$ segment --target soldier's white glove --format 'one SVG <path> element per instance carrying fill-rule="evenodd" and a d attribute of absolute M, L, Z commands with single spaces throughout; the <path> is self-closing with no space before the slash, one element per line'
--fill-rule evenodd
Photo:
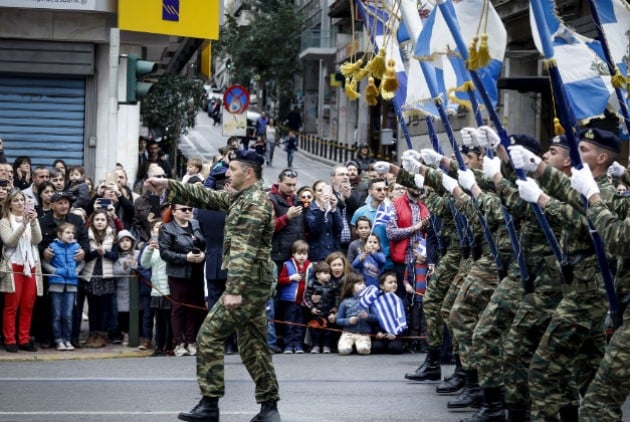
<path fill-rule="evenodd" d="M 425 163 L 430 166 L 435 166 L 439 165 L 439 164 L 443 157 L 444 156 L 436 152 L 432 149 L 431 149 L 426 148 L 421 150 L 422 161 Z"/>
<path fill-rule="evenodd" d="M 422 165 L 420 161 L 411 157 L 403 157 L 401 161 L 403 169 L 412 174 L 417 174 L 421 166 Z"/>
<path fill-rule="evenodd" d="M 401 159 L 408 158 L 412 158 L 418 161 L 421 161 L 422 159 L 421 153 L 418 151 L 411 149 L 404 151 L 401 157 Z"/>
<path fill-rule="evenodd" d="M 375 170 L 379 175 L 383 175 L 388 173 L 390 169 L 390 163 L 388 162 L 382 161 L 378 161 L 373 164 L 374 171 Z"/>
<path fill-rule="evenodd" d="M 501 141 L 500 138 L 495 130 L 488 126 L 484 125 L 479 127 L 477 131 L 477 135 L 476 139 L 478 143 L 478 146 L 486 147 L 489 146 L 493 149 L 497 148 Z"/>
<path fill-rule="evenodd" d="M 592 175 L 591 171 L 588 164 L 584 163 L 583 168 L 579 170 L 575 168 L 571 169 L 572 176 L 571 177 L 571 186 L 577 191 L 581 194 L 588 199 L 595 194 L 598 194 L 600 191 L 598 186 Z"/>
<path fill-rule="evenodd" d="M 520 145 L 513 145 L 508 148 L 510 155 L 513 164 L 516 169 L 522 169 L 528 172 L 535 172 L 541 162 L 541 158 L 536 155 L 527 149 Z"/>
<path fill-rule="evenodd" d="M 468 147 L 472 147 L 476 145 L 478 141 L 476 139 L 478 135 L 477 134 L 477 129 L 476 129 L 472 127 L 465 127 L 460 130 L 460 132 L 462 139 L 463 144 Z"/>
<path fill-rule="evenodd" d="M 470 191 L 472 187 L 476 184 L 476 181 L 474 173 L 469 169 L 467 169 L 463 171 L 462 170 L 458 170 L 458 181 L 461 186 L 465 189 L 469 191 Z"/>
<path fill-rule="evenodd" d="M 442 178 L 442 185 L 446 191 L 447 191 L 452 194 L 455 188 L 458 187 L 458 182 L 453 178 L 443 173 Z"/>
<path fill-rule="evenodd" d="M 485 176 L 491 179 L 497 174 L 501 173 L 501 162 L 500 158 L 496 157 L 490 158 L 488 156 L 484 156 L 483 161 L 483 171 Z"/>
<path fill-rule="evenodd" d="M 420 174 L 416 174 L 414 177 L 414 181 L 415 185 L 419 188 L 422 188 L 424 184 L 424 180 L 425 180 L 424 176 Z"/>
<path fill-rule="evenodd" d="M 621 177 L 626 173 L 626 169 L 623 165 L 616 161 L 610 165 L 610 166 L 607 171 L 608 174 L 614 177 Z"/>
<path fill-rule="evenodd" d="M 517 180 L 516 183 L 519 189 L 519 196 L 524 200 L 531 203 L 537 203 L 539 198 L 543 193 L 543 192 L 535 181 L 530 178 L 525 179 L 527 180 Z"/>

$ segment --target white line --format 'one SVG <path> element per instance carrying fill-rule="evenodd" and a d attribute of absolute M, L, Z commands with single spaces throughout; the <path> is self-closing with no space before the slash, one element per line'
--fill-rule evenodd
<path fill-rule="evenodd" d="M 78 377 L 74 378 L 68 377 L 51 377 L 47 378 L 39 377 L 34 377 L 30 378 L 24 377 L 17 378 L 1 377 L 0 382 L 46 382 L 71 381 L 82 382 L 89 381 L 126 382 L 151 382 L 155 381 L 162 382 L 185 382 L 196 381 L 196 377 L 180 378 L 133 378 L 97 377 Z"/>
<path fill-rule="evenodd" d="M 0 416 L 36 416 L 59 415 L 65 415 L 69 416 L 74 415 L 87 415 L 85 416 L 94 415 L 176 415 L 182 411 L 178 410 L 176 411 L 147 411 L 143 412 L 125 411 L 42 411 L 20 412 L 8 412 L 0 411 Z M 253 412 L 229 411 L 225 411 L 221 410 L 222 415 L 230 414 L 228 415 L 248 415 Z"/>

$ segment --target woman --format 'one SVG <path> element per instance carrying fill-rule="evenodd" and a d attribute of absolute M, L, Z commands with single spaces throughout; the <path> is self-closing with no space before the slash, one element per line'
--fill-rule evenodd
<path fill-rule="evenodd" d="M 63 174 L 66 185 L 69 179 L 69 173 L 68 168 L 66 164 L 63 160 L 59 159 L 56 159 L 53 163 L 53 168 Z"/>
<path fill-rule="evenodd" d="M 18 349 L 31 352 L 38 350 L 30 339 L 31 318 L 36 297 L 43 295 L 43 284 L 39 254 L 37 246 L 42 241 L 42 235 L 35 209 L 25 211 L 25 197 L 22 192 L 16 190 L 8 194 L 3 206 L 2 217 L 0 224 L 0 237 L 4 245 L 2 257 L 0 287 L 0 291 L 5 293 L 5 302 L 3 316 L 3 332 L 5 347 L 8 352 L 15 353 Z M 19 320 L 17 343 L 16 341 L 16 316 Z"/>
<path fill-rule="evenodd" d="M 266 154 L 267 152 L 266 162 L 267 166 L 271 167 L 272 166 L 274 151 L 276 143 L 277 135 L 277 128 L 275 124 L 275 119 L 270 118 L 265 130 L 266 146 Z"/>
<path fill-rule="evenodd" d="M 323 260 L 331 253 L 339 250 L 340 244 L 339 240 L 343 225 L 341 214 L 337 206 L 337 200 L 332 191 L 331 186 L 320 180 L 315 182 L 313 186 L 313 191 L 315 192 L 314 199 L 306 210 L 305 223 L 307 234 L 306 238 L 309 245 L 309 261 L 316 262 Z"/>
<path fill-rule="evenodd" d="M 44 181 L 39 186 L 39 190 L 36 196 L 38 202 L 37 207 L 38 219 L 48 214 L 52 213 L 52 197 L 55 192 L 55 188 L 53 184 L 48 181 Z"/>
<path fill-rule="evenodd" d="M 26 156 L 20 156 L 15 159 L 13 166 L 13 171 L 14 177 L 13 182 L 13 186 L 21 190 L 27 189 L 32 183 L 32 176 L 31 161 L 30 157 Z"/>
<path fill-rule="evenodd" d="M 298 190 L 297 195 L 304 208 L 307 209 L 310 205 L 314 198 L 313 189 L 309 186 L 303 186 Z"/>
<path fill-rule="evenodd" d="M 171 324 L 173 333 L 174 352 L 175 356 L 196 355 L 196 339 L 197 333 L 206 314 L 204 299 L 204 276 L 203 271 L 205 256 L 205 241 L 198 222 L 193 219 L 193 208 L 180 204 L 172 204 L 170 211 L 172 219 L 162 226 L 158 237 L 160 256 L 166 263 L 166 272 L 172 300 Z M 170 219 L 167 212 L 166 220 Z"/>

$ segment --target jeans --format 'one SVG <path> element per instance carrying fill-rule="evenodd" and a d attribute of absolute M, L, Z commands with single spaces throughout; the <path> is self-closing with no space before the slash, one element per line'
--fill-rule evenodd
<path fill-rule="evenodd" d="M 86 299 L 85 282 L 80 279 L 77 287 L 76 298 L 76 305 L 74 306 L 72 326 L 72 332 L 71 339 L 77 342 L 79 341 L 81 329 L 84 304 Z"/>
<path fill-rule="evenodd" d="M 53 338 L 55 342 L 64 341 L 70 341 L 72 332 L 74 302 L 76 294 L 75 292 L 69 292 L 49 292 L 51 301 Z"/>
<path fill-rule="evenodd" d="M 284 343 L 286 347 L 292 347 L 295 349 L 302 349 L 302 345 L 304 340 L 304 329 L 302 325 L 304 321 L 303 318 L 303 311 L 301 305 L 294 302 L 285 301 L 281 301 L 281 308 L 283 312 L 283 317 L 284 321 L 295 324 L 289 324 L 285 326 Z"/>
<path fill-rule="evenodd" d="M 275 315 L 274 302 L 273 298 L 270 298 L 266 306 L 267 322 L 267 338 L 269 346 L 277 346 L 277 339 L 274 320 L 275 320 Z"/>
<path fill-rule="evenodd" d="M 287 151 L 287 167 L 292 167 L 295 150 L 291 149 Z"/>

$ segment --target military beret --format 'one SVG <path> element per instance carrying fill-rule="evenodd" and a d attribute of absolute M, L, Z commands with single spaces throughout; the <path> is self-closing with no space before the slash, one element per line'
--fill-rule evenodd
<path fill-rule="evenodd" d="M 232 161 L 238 161 L 254 165 L 262 166 L 264 163 L 264 157 L 258 154 L 254 151 L 241 150 L 237 150 L 235 155 L 232 159 Z"/>
<path fill-rule="evenodd" d="M 540 155 L 541 151 L 540 144 L 538 140 L 532 136 L 527 134 L 513 134 L 509 137 L 511 145 L 520 145 L 524 147 L 536 155 Z"/>
<path fill-rule="evenodd" d="M 594 144 L 603 148 L 611 150 L 617 153 L 621 152 L 620 151 L 620 141 L 618 137 L 611 132 L 602 129 L 596 128 L 583 128 L 578 132 L 578 136 L 581 141 L 583 141 Z"/>
<path fill-rule="evenodd" d="M 555 136 L 551 141 L 550 146 L 554 146 L 561 147 L 566 149 L 570 149 L 570 146 L 567 139 L 566 135 L 558 135 L 560 136 Z"/>

